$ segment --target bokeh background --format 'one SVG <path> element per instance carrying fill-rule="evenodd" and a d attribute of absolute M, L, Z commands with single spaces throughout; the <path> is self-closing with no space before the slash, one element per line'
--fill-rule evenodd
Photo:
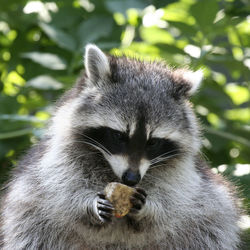
<path fill-rule="evenodd" d="M 203 69 L 205 80 L 198 94 L 192 98 L 196 112 L 204 128 L 203 153 L 210 163 L 214 172 L 219 172 L 238 186 L 246 212 L 250 214 L 250 76 L 250 4 L 248 0 L 172 0 L 168 1 L 152 0 L 63 0 L 38 1 L 16 0 L 0 0 L 0 184 L 7 180 L 9 172 L 23 153 L 42 136 L 46 122 L 50 117 L 55 101 L 64 91 L 72 86 L 83 67 L 83 58 L 84 46 L 89 42 L 97 44 L 104 51 L 115 54 L 137 55 L 145 60 L 160 59 L 165 60 L 169 65 L 175 67 L 188 65 L 192 69 Z M 245 243 L 242 249 L 250 249 L 250 216 L 244 215 L 240 223 L 244 231 L 243 238 Z"/>

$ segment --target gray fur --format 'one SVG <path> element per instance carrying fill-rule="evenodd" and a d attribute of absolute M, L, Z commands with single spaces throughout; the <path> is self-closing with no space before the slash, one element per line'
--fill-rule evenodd
<path fill-rule="evenodd" d="M 92 45 L 87 50 L 85 61 L 87 75 L 83 75 L 73 89 L 64 95 L 59 102 L 45 138 L 29 152 L 19 164 L 6 187 L 6 193 L 2 198 L 1 221 L 2 245 L 3 250 L 36 249 L 64 250 L 99 249 L 116 250 L 137 249 L 176 249 L 197 249 L 230 250 L 237 249 L 239 242 L 237 221 L 239 215 L 234 192 L 222 178 L 212 174 L 204 161 L 200 157 L 200 141 L 198 124 L 187 98 L 193 91 L 192 78 L 185 79 L 183 71 L 173 71 L 160 63 L 149 63 L 125 58 L 107 57 Z M 97 192 L 102 191 L 110 181 L 120 181 L 120 177 L 114 171 L 105 153 L 92 148 L 82 142 L 81 133 L 85 128 L 105 125 L 121 130 L 132 127 L 141 112 L 145 117 L 150 131 L 156 131 L 174 137 L 182 147 L 183 153 L 172 158 L 160 166 L 148 169 L 138 186 L 144 189 L 147 193 L 146 203 L 137 214 L 130 213 L 121 219 L 113 218 L 111 223 L 102 223 L 96 211 Z M 102 78 L 102 72 L 107 72 Z M 110 63 L 107 67 L 106 60 Z M 107 70 L 102 71 L 102 66 Z"/>

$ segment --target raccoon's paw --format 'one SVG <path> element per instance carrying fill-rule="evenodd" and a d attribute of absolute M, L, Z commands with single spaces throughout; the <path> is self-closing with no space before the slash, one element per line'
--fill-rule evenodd
<path fill-rule="evenodd" d="M 98 192 L 97 195 L 98 195 L 97 202 L 97 206 L 96 204 L 97 210 L 97 214 L 98 218 L 102 224 L 111 222 L 113 215 L 114 208 L 112 204 L 105 198 L 105 194 L 101 192 Z"/>
<path fill-rule="evenodd" d="M 131 214 L 135 214 L 137 213 L 141 210 L 144 205 L 146 201 L 147 194 L 146 193 L 143 188 L 136 187 L 135 189 L 136 191 L 132 196 L 130 200 L 132 204 L 132 209 L 131 207 L 130 212 Z"/>

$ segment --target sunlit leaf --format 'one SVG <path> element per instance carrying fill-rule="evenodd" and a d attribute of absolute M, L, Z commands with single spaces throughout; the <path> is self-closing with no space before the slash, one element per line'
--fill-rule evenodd
<path fill-rule="evenodd" d="M 225 87 L 225 92 L 232 98 L 233 102 L 237 105 L 239 105 L 249 100 L 250 100 L 250 95 L 249 91 L 246 87 L 240 86 L 239 86 L 236 84 L 230 83 L 232 84 L 227 84 Z"/>
<path fill-rule="evenodd" d="M 172 35 L 167 31 L 166 30 L 155 27 L 145 28 L 146 27 L 141 27 L 140 32 L 142 39 L 145 41 L 153 44 L 158 43 L 173 44 L 175 40 L 174 39 Z"/>
<path fill-rule="evenodd" d="M 66 69 L 67 65 L 66 65 L 65 61 L 58 56 L 54 54 L 48 53 L 32 52 L 28 52 L 30 53 L 24 53 L 23 52 L 22 57 L 31 59 L 33 61 L 40 64 L 45 67 L 54 70 L 61 70 Z"/>
<path fill-rule="evenodd" d="M 135 42 L 133 42 L 130 46 L 126 48 L 122 48 L 119 50 L 116 49 L 114 52 L 115 52 L 115 54 L 120 51 L 121 52 L 128 56 L 133 57 L 137 56 L 140 59 L 152 60 L 153 59 L 160 58 L 160 50 L 155 46 L 140 42 L 141 43 Z"/>
<path fill-rule="evenodd" d="M 246 122 L 250 122 L 250 108 L 241 108 L 243 109 L 239 109 L 227 110 L 225 114 L 226 117 L 231 120 L 237 120 L 242 121 L 248 123 Z"/>
<path fill-rule="evenodd" d="M 76 42 L 73 37 L 62 30 L 57 28 L 54 26 L 48 24 L 42 23 L 40 23 L 40 26 L 45 33 L 60 47 L 73 51 L 76 49 Z"/>
<path fill-rule="evenodd" d="M 8 95 L 13 96 L 17 94 L 19 92 L 20 88 L 21 87 L 25 85 L 25 81 L 21 75 L 20 75 L 15 71 L 11 71 L 6 77 L 4 83 L 4 87 L 3 92 Z"/>
<path fill-rule="evenodd" d="M 26 85 L 27 86 L 32 87 L 37 89 L 46 90 L 58 90 L 62 88 L 63 88 L 63 84 L 59 82 L 53 78 L 49 76 L 45 75 L 42 75 L 29 80 Z"/>
<path fill-rule="evenodd" d="M 169 21 L 179 22 L 183 22 L 189 25 L 193 25 L 195 23 L 195 19 L 194 18 L 189 12 L 190 4 L 193 2 L 189 1 L 177 1 L 173 3 L 168 5 L 164 8 L 164 14 L 163 19 Z"/>

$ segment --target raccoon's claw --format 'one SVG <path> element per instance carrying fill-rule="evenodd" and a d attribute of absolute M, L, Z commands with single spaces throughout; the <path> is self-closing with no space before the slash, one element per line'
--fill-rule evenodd
<path fill-rule="evenodd" d="M 132 196 L 130 200 L 132 204 L 132 207 L 130 211 L 132 213 L 137 213 L 143 206 L 145 204 L 147 195 L 145 191 L 141 188 L 137 188 L 139 187 L 136 188 L 135 187 L 136 191 Z"/>
<path fill-rule="evenodd" d="M 98 192 L 97 195 L 101 198 L 105 199 L 105 195 L 104 192 Z"/>
<path fill-rule="evenodd" d="M 146 199 L 147 195 L 144 189 L 140 188 L 141 187 L 137 187 L 135 188 L 137 192 L 141 194 L 142 194 Z"/>
<path fill-rule="evenodd" d="M 111 221 L 113 214 L 114 209 L 112 204 L 107 200 L 106 201 L 104 193 L 100 192 L 96 195 L 98 195 L 97 203 L 97 207 L 98 215 L 99 218 L 102 223 L 106 223 L 111 222 Z"/>

